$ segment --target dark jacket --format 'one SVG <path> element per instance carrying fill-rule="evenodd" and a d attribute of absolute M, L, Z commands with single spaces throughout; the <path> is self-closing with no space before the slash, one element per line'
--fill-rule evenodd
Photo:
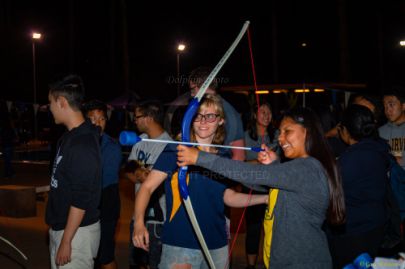
<path fill-rule="evenodd" d="M 121 164 L 122 158 L 122 154 L 120 145 L 108 135 L 104 133 L 101 138 L 102 169 L 102 189 L 100 209 L 100 217 L 101 221 L 106 220 L 115 220 L 119 218 L 120 212 L 119 180 L 119 172 Z"/>
<path fill-rule="evenodd" d="M 348 147 L 338 160 L 341 171 L 346 205 L 346 214 L 347 220 L 342 233 L 349 234 L 355 234 L 367 232 L 383 225 L 386 219 L 386 210 L 385 206 L 386 190 L 388 182 L 387 173 L 389 165 L 389 146 L 382 140 L 364 139 Z"/>
<path fill-rule="evenodd" d="M 85 226 L 93 224 L 99 220 L 99 207 L 102 183 L 101 180 L 101 156 L 99 142 L 99 131 L 88 120 L 78 127 L 71 130 L 64 134 L 58 142 L 57 154 L 55 158 L 50 185 L 50 193 L 46 211 L 46 222 L 53 230 L 64 230 L 67 221 L 69 210 L 71 206 L 85 210 L 85 214 L 80 226 Z"/>

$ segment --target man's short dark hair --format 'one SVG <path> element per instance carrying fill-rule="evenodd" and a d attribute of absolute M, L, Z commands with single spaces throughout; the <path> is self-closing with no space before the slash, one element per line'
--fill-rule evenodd
<path fill-rule="evenodd" d="M 394 86 L 393 86 L 389 89 L 384 92 L 384 96 L 395 96 L 401 103 L 401 104 L 405 103 L 405 87 L 397 85 L 396 85 Z"/>
<path fill-rule="evenodd" d="M 82 103 L 84 99 L 85 92 L 83 82 L 80 76 L 71 74 L 56 82 L 50 85 L 49 94 L 55 98 L 62 96 L 67 100 L 72 109 L 76 110 L 81 110 L 82 106 Z"/>
<path fill-rule="evenodd" d="M 196 84 L 196 86 L 200 88 L 211 72 L 212 71 L 211 68 L 207 67 L 198 67 L 191 72 L 189 76 L 189 82 Z M 209 87 L 210 88 L 214 90 L 216 90 L 218 86 L 218 84 L 217 79 L 214 79 L 211 83 Z"/>
<path fill-rule="evenodd" d="M 107 118 L 107 105 L 103 102 L 99 100 L 94 99 L 86 103 L 84 106 L 85 113 L 87 113 L 94 110 L 99 110 L 103 112 L 105 118 L 106 116 Z"/>
<path fill-rule="evenodd" d="M 141 102 L 137 105 L 136 105 L 135 109 L 137 109 L 145 116 L 151 117 L 154 121 L 162 126 L 163 126 L 164 112 L 163 106 L 161 102 L 156 100 L 149 100 Z"/>

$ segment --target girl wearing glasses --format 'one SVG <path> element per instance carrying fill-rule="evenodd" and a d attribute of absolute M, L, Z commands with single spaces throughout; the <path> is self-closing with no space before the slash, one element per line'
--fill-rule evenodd
<path fill-rule="evenodd" d="M 138 193 L 135 203 L 135 225 L 133 237 L 134 246 L 148 250 L 149 235 L 143 221 L 145 208 L 153 191 L 164 181 L 165 186 L 167 210 L 162 239 L 163 247 L 159 269 L 174 268 L 209 268 L 181 200 L 178 187 L 178 169 L 176 155 L 176 146 L 168 145 L 159 157 Z M 217 268 L 227 268 L 228 260 L 228 242 L 224 209 L 224 205 L 235 207 L 244 207 L 248 201 L 248 195 L 236 192 L 228 188 L 229 184 L 224 178 L 208 170 L 191 166 L 189 171 L 187 179 L 190 196 L 199 225 L 214 262 Z M 198 112 L 194 119 L 191 129 L 191 141 L 205 144 L 222 144 L 225 136 L 224 124 L 225 120 L 223 108 L 220 99 L 214 95 L 206 95 L 202 101 Z M 199 150 L 229 158 L 229 153 L 212 147 L 199 147 Z M 268 195 L 252 195 L 249 205 L 267 203 Z"/>

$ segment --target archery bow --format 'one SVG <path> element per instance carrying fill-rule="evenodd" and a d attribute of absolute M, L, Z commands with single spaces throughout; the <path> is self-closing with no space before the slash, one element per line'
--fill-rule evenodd
<path fill-rule="evenodd" d="M 0 240 L 4 241 L 6 243 L 19 253 L 25 260 L 29 260 L 28 259 L 21 250 L 19 250 L 16 246 L 6 239 L 4 237 L 0 236 Z"/>
<path fill-rule="evenodd" d="M 236 47 L 240 41 L 247 29 L 249 25 L 249 21 L 246 21 L 243 26 L 242 29 L 235 40 L 201 86 L 197 94 L 190 102 L 188 106 L 182 121 L 181 131 L 182 135 L 182 142 L 190 142 L 190 129 L 193 118 L 198 109 L 199 104 L 207 89 L 215 77 L 229 57 Z M 209 265 L 211 269 L 215 269 L 215 265 L 213 261 L 203 236 L 194 212 L 189 195 L 187 184 L 187 179 L 186 181 L 188 167 L 186 166 L 180 168 L 178 176 L 179 182 L 179 188 L 181 196 L 182 196 L 187 213 L 189 216 L 193 227 L 197 235 L 199 241 L 202 247 L 203 252 L 207 259 Z"/>

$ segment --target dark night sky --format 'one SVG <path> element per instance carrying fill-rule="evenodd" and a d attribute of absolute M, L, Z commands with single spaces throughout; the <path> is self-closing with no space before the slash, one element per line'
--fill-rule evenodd
<path fill-rule="evenodd" d="M 176 43 L 183 40 L 188 46 L 187 51 L 181 55 L 181 73 L 185 76 L 196 66 L 215 66 L 238 33 L 246 19 L 251 21 L 251 30 L 258 82 L 263 84 L 278 83 L 340 82 L 367 83 L 372 90 L 379 92 L 382 84 L 388 85 L 392 81 L 404 84 L 405 58 L 405 49 L 398 46 L 399 39 L 405 39 L 405 1 L 364 1 L 335 0 L 329 1 L 278 1 L 272 0 L 265 6 L 250 1 L 241 6 L 228 6 L 199 1 L 166 5 L 153 1 L 145 4 L 140 1 L 110 0 L 88 1 L 22 1 L 2 0 L 0 4 L 1 56 L 1 99 L 32 102 L 32 46 L 30 35 L 32 30 L 41 31 L 45 37 L 36 45 L 38 92 L 39 103 L 46 103 L 47 85 L 61 74 L 74 71 L 83 77 L 89 98 L 97 98 L 107 101 L 124 93 L 126 89 L 133 91 L 143 98 L 159 97 L 171 101 L 176 95 L 176 85 L 171 82 L 176 73 Z M 252 80 L 246 36 L 218 75 L 228 81 L 228 85 L 252 84 Z M 347 43 L 348 75 L 344 78 L 340 70 L 340 27 L 343 17 L 347 23 Z M 343 14 L 339 16 L 338 4 L 346 3 Z M 125 65 L 129 73 L 128 88 L 125 84 Z M 304 48 L 300 45 L 304 42 L 309 45 Z"/>

